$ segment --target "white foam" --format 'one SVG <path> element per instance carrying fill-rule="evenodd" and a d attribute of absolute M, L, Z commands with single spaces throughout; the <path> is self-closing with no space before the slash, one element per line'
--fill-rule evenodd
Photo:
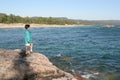
<path fill-rule="evenodd" d="M 99 72 L 91 73 L 84 72 L 86 73 L 82 75 L 80 75 L 84 78 L 89 79 L 91 77 L 96 77 L 94 76 L 99 75 Z"/>
<path fill-rule="evenodd" d="M 95 72 L 97 73 L 92 73 L 95 75 L 99 75 L 99 72 Z"/>
<path fill-rule="evenodd" d="M 87 74 L 85 75 L 80 75 L 84 78 L 88 79 L 93 76 L 91 75 L 93 74 Z"/>
<path fill-rule="evenodd" d="M 61 54 L 57 54 L 56 57 L 61 57 L 62 55 Z"/>
<path fill-rule="evenodd" d="M 70 70 L 74 73 L 75 73 L 75 70 L 74 69 Z"/>

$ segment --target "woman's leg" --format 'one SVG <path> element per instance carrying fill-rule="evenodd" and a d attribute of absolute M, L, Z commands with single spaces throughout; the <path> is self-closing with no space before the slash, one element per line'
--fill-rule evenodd
<path fill-rule="evenodd" d="M 33 52 L 33 43 L 30 43 L 30 52 Z"/>
<path fill-rule="evenodd" d="M 29 53 L 28 52 L 28 46 L 25 46 L 25 54 Z"/>

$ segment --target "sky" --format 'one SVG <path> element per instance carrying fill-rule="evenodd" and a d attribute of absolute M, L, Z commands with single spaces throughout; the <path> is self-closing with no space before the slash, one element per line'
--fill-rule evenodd
<path fill-rule="evenodd" d="M 29 17 L 33 17 L 37 16 L 42 17 L 66 17 L 72 19 L 90 20 L 120 20 L 120 0 L 0 0 L 0 13 L 5 13 L 9 15 L 10 14 L 18 15 L 24 17 L 28 16 Z"/>

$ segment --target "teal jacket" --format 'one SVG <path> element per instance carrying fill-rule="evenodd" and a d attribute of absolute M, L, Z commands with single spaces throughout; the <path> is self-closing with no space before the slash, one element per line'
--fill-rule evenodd
<path fill-rule="evenodd" d="M 25 44 L 33 43 L 32 42 L 32 36 L 30 31 L 26 29 L 25 32 L 25 36 L 24 34 L 25 40 Z"/>

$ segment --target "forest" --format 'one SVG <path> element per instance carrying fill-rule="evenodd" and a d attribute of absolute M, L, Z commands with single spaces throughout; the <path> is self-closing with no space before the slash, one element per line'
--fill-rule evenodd
<path fill-rule="evenodd" d="M 89 20 L 75 19 L 69 19 L 65 17 L 27 17 L 29 16 L 25 17 L 17 16 L 13 14 L 10 14 L 8 15 L 4 13 L 0 13 L 0 23 L 8 24 L 17 23 L 23 23 L 27 24 L 25 23 L 32 24 L 30 23 L 37 24 L 46 24 L 50 25 L 54 24 L 59 25 L 120 25 L 120 20 Z"/>
<path fill-rule="evenodd" d="M 0 13 L 0 23 L 8 24 L 15 23 L 27 23 L 31 24 L 29 23 L 42 24 L 53 24 L 64 25 L 68 25 L 77 24 L 79 23 L 74 20 L 70 19 L 69 19 L 65 17 L 25 17 L 17 16 L 13 14 L 8 15 L 3 13 Z"/>

